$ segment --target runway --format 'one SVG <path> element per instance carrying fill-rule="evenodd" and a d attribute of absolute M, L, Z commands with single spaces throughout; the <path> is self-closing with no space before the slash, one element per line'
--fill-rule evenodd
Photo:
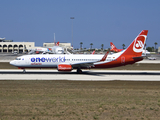
<path fill-rule="evenodd" d="M 131 70 L 133 71 L 127 70 L 83 70 L 83 73 L 81 74 L 77 74 L 76 71 L 73 70 L 72 72 L 59 72 L 56 70 L 26 70 L 26 73 L 23 73 L 22 70 L 0 70 L 0 80 L 68 80 L 87 81 L 111 81 L 116 80 L 141 81 L 160 81 L 160 71 L 145 71 Z"/>

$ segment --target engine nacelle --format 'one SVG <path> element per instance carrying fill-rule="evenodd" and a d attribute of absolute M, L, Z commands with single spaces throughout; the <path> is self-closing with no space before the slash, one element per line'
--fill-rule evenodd
<path fill-rule="evenodd" d="M 71 71 L 72 70 L 72 66 L 71 65 L 63 64 L 59 64 L 57 68 L 59 72 L 60 71 Z"/>

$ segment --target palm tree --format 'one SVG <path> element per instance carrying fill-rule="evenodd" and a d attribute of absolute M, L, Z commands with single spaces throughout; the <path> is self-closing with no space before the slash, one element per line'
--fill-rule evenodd
<path fill-rule="evenodd" d="M 83 42 L 80 42 L 80 49 L 82 49 L 82 46 Z"/>
<path fill-rule="evenodd" d="M 125 48 L 125 44 L 122 44 L 123 48 L 124 50 Z"/>
<path fill-rule="evenodd" d="M 155 43 L 155 53 L 156 51 L 156 45 L 159 43 L 155 42 L 154 45 Z"/>
<path fill-rule="evenodd" d="M 104 44 L 101 44 L 101 48 L 103 51 Z"/>
<path fill-rule="evenodd" d="M 91 45 L 91 50 L 92 48 L 93 43 L 89 44 Z"/>

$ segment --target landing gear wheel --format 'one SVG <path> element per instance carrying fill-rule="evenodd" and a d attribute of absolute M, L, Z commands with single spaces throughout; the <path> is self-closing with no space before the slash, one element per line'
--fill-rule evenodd
<path fill-rule="evenodd" d="M 77 69 L 77 73 L 82 73 L 82 70 L 81 69 Z"/>
<path fill-rule="evenodd" d="M 23 71 L 24 74 L 26 72 L 24 68 Z"/>

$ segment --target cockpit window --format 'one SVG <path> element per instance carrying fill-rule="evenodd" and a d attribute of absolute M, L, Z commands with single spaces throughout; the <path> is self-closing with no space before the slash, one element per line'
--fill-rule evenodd
<path fill-rule="evenodd" d="M 16 58 L 16 60 L 21 60 L 21 58 Z"/>

